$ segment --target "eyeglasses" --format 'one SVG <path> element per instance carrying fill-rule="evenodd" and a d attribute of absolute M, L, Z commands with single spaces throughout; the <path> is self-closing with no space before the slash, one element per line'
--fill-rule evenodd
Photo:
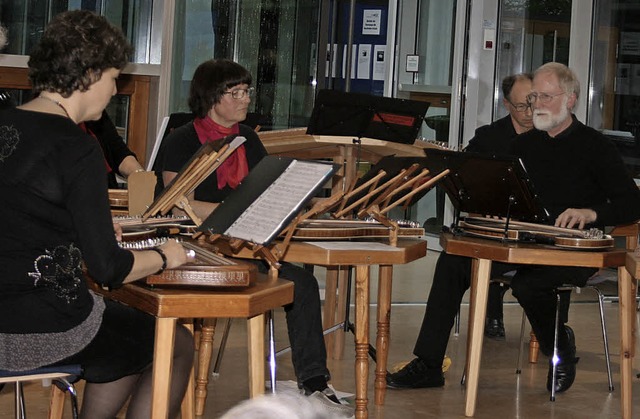
<path fill-rule="evenodd" d="M 538 101 L 545 104 L 551 102 L 552 99 L 556 97 L 567 93 L 563 91 L 563 92 L 553 95 L 552 95 L 545 93 L 532 93 L 527 96 L 527 101 L 531 104 L 535 103 Z"/>
<path fill-rule="evenodd" d="M 233 99 L 243 99 L 246 95 L 250 98 L 254 96 L 255 92 L 255 88 L 253 87 L 249 87 L 251 88 L 243 89 L 238 89 L 225 92 L 222 94 L 229 94 L 231 95 Z"/>
<path fill-rule="evenodd" d="M 507 102 L 513 106 L 517 112 L 526 112 L 531 106 L 531 104 L 529 103 L 522 103 L 514 104 L 511 100 L 507 99 Z"/>

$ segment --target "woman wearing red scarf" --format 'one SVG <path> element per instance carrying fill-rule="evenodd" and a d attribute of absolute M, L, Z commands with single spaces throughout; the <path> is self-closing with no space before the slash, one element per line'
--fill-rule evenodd
<path fill-rule="evenodd" d="M 254 90 L 251 86 L 252 78 L 249 72 L 239 64 L 228 60 L 210 60 L 199 65 L 194 74 L 190 87 L 189 106 L 195 117 L 193 121 L 175 129 L 165 139 L 159 152 L 158 159 L 164 185 L 169 184 L 183 166 L 205 142 L 217 141 L 231 134 L 237 134 L 246 137 L 246 142 L 210 176 L 195 189 L 194 196 L 188 197 L 191 205 L 200 219 L 205 219 L 210 213 L 242 180 L 248 173 L 267 153 L 256 133 L 251 128 L 239 123 L 245 120 Z M 292 351 L 292 360 L 299 385 L 310 397 L 340 416 L 349 417 L 353 415 L 353 408 L 342 406 L 326 384 L 330 377 L 326 364 L 326 355 L 321 320 L 320 300 L 317 280 L 311 273 L 297 266 L 283 263 L 279 273 L 281 277 L 294 282 L 294 302 L 285 308 L 289 335 Z M 267 272 L 267 265 L 257 261 L 260 271 Z"/>

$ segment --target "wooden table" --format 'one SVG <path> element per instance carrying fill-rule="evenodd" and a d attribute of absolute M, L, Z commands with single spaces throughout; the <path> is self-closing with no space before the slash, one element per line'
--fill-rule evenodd
<path fill-rule="evenodd" d="M 329 269 L 338 269 L 342 266 L 355 266 L 356 273 L 355 284 L 355 336 L 356 418 L 360 419 L 368 417 L 367 406 L 367 385 L 369 373 L 368 359 L 369 337 L 370 271 L 371 265 L 379 265 L 379 277 L 377 323 L 375 389 L 375 405 L 383 405 L 386 389 L 386 370 L 389 342 L 389 330 L 393 265 L 409 263 L 426 255 L 427 241 L 415 239 L 399 239 L 396 247 L 382 246 L 382 242 L 328 242 L 316 243 L 291 241 L 281 260 L 323 266 Z M 255 257 L 251 250 L 245 248 L 235 254 L 224 240 L 215 242 L 225 254 L 246 258 Z"/>
<path fill-rule="evenodd" d="M 226 288 L 212 288 L 207 290 L 151 288 L 143 284 L 133 283 L 112 291 L 99 291 L 106 297 L 139 309 L 156 317 L 156 327 L 153 374 L 152 419 L 164 419 L 168 417 L 168 401 L 175 329 L 178 318 L 248 318 L 249 383 L 251 397 L 264 393 L 265 377 L 265 358 L 264 343 L 265 313 L 275 308 L 291 303 L 293 299 L 293 282 L 281 279 L 270 279 L 265 275 L 258 274 L 256 282 L 249 287 L 236 289 Z M 193 416 L 193 382 L 191 379 L 183 407 L 183 419 Z"/>
<path fill-rule="evenodd" d="M 498 262 L 520 264 L 534 264 L 554 266 L 574 266 L 598 268 L 617 267 L 619 276 L 618 282 L 620 302 L 621 338 L 621 379 L 622 395 L 621 399 L 623 418 L 631 418 L 632 403 L 631 394 L 631 372 L 633 353 L 633 321 L 635 314 L 635 292 L 636 282 L 625 269 L 626 250 L 614 249 L 603 251 L 590 251 L 562 250 L 553 247 L 531 244 L 516 244 L 490 240 L 456 236 L 449 234 L 442 234 L 440 243 L 444 251 L 449 254 L 474 258 L 470 291 L 470 314 L 467 353 L 466 403 L 465 415 L 469 417 L 474 416 L 476 404 L 486 308 L 491 267 L 492 262 Z"/>
<path fill-rule="evenodd" d="M 620 357 L 621 385 L 621 394 L 622 414 L 623 418 L 632 418 L 632 397 L 633 373 L 633 359 L 635 355 L 635 347 L 636 337 L 635 333 L 636 317 L 636 308 L 637 280 L 640 276 L 640 256 L 635 252 L 627 252 L 624 274 L 620 273 L 618 279 L 619 303 L 620 329 L 621 338 Z"/>

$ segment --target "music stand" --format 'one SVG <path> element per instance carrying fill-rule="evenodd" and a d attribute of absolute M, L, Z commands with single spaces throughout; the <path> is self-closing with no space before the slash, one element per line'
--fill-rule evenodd
<path fill-rule="evenodd" d="M 266 156 L 253 168 L 238 187 L 227 196 L 198 228 L 199 231 L 222 235 L 261 246 L 266 246 L 290 224 L 304 206 L 330 178 L 338 167 L 329 163 L 296 160 L 292 158 L 284 157 Z"/>
<path fill-rule="evenodd" d="M 355 190 L 375 177 L 382 171 L 386 174 L 380 178 L 378 184 L 383 184 L 398 175 L 401 171 L 409 168 L 414 164 L 418 165 L 416 173 L 426 168 L 427 159 L 423 157 L 407 157 L 385 156 L 368 170 L 365 174 L 358 179 L 355 185 L 354 190 Z M 412 205 L 424 196 L 430 189 L 421 191 L 417 194 L 413 195 L 410 199 L 403 203 L 404 207 Z M 345 208 L 364 197 L 369 191 L 365 190 L 351 196 L 346 201 Z M 406 189 L 393 197 L 397 199 L 409 193 L 413 189 Z M 369 202 L 374 200 L 384 191 L 380 191 L 378 194 L 372 194 L 369 198 Z"/>
<path fill-rule="evenodd" d="M 429 102 L 383 97 L 364 94 L 331 90 L 320 90 L 317 95 L 311 117 L 308 125 L 307 134 L 318 135 L 348 136 L 369 138 L 383 140 L 405 144 L 413 144 L 417 137 L 429 106 Z"/>
<path fill-rule="evenodd" d="M 451 174 L 442 179 L 441 184 L 457 212 L 503 217 L 507 219 L 516 218 L 523 221 L 542 223 L 548 221 L 550 214 L 543 206 L 521 161 L 517 157 L 503 156 L 498 156 L 469 152 L 456 152 L 447 150 L 429 149 L 426 166 L 432 171 L 436 173 L 448 168 Z"/>

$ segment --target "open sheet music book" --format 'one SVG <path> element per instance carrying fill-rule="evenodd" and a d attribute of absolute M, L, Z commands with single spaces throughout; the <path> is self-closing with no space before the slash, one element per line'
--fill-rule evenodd
<path fill-rule="evenodd" d="M 197 230 L 235 238 L 262 245 L 266 245 L 282 232 L 305 205 L 330 178 L 337 168 L 332 164 L 312 161 L 305 161 L 283 157 L 267 156 L 255 167 L 250 172 L 235 191 L 230 194 L 209 216 Z"/>

